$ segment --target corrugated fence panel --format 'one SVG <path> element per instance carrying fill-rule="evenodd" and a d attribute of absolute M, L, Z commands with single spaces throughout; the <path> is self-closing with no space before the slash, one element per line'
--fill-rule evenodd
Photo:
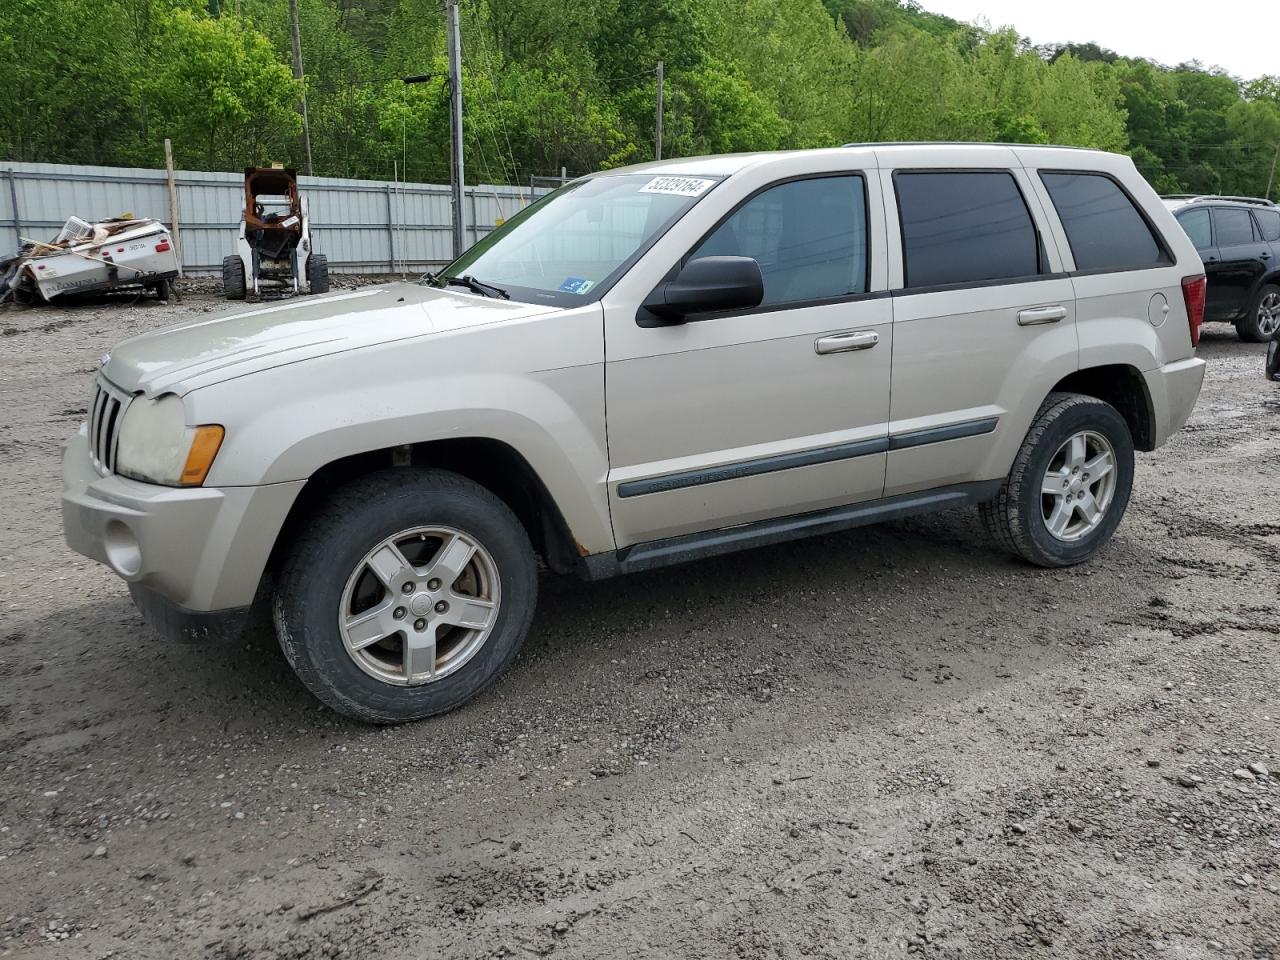
<path fill-rule="evenodd" d="M 313 240 L 317 251 L 327 255 L 332 273 L 419 273 L 452 260 L 451 201 L 448 185 L 412 184 L 301 176 L 299 184 L 308 202 Z M 169 222 L 167 181 L 163 170 L 0 162 L 0 251 L 17 250 L 18 237 L 50 240 L 70 215 L 93 221 L 127 213 Z M 233 252 L 243 201 L 243 176 L 226 172 L 175 171 L 183 268 L 190 275 L 218 274 L 223 257 Z M 532 199 L 524 187 L 479 185 L 467 188 L 464 203 L 468 243 L 474 243 L 503 219 L 510 218 Z"/>

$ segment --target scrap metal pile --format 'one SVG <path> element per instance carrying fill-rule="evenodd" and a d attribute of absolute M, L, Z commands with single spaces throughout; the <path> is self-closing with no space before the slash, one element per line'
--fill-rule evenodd
<path fill-rule="evenodd" d="M 44 242 L 21 238 L 22 247 L 16 255 L 0 262 L 0 304 L 12 300 L 21 302 L 50 301 L 68 294 L 93 292 L 124 287 L 140 287 L 153 290 L 163 299 L 169 299 L 171 281 L 181 275 L 181 269 L 169 230 L 158 220 L 122 216 L 91 223 L 74 216 L 69 218 L 53 241 Z"/>

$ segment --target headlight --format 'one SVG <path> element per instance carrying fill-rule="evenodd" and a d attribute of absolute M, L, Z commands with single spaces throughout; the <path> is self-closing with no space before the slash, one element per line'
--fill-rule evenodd
<path fill-rule="evenodd" d="M 137 398 L 128 405 L 119 434 L 116 458 L 116 472 L 138 480 L 172 486 L 198 486 L 202 484 L 218 451 L 224 435 L 223 427 L 218 425 L 186 426 L 184 403 L 177 395 L 167 394 L 155 399 Z"/>

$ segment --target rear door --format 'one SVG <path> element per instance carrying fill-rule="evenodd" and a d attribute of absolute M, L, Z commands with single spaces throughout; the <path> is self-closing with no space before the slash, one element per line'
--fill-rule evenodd
<path fill-rule="evenodd" d="M 1206 310 L 1209 319 L 1236 319 L 1246 312 L 1271 256 L 1270 246 L 1260 235 L 1249 209 L 1242 207 L 1212 207 L 1212 212 L 1218 260 L 1208 286 Z"/>
<path fill-rule="evenodd" d="M 908 155 L 895 171 L 882 171 L 882 182 L 899 216 L 890 218 L 890 243 L 902 251 L 894 300 L 894 345 L 886 496 L 1002 476 L 1026 431 L 1031 414 L 1052 384 L 1076 369 L 1075 307 L 1071 282 L 1062 271 L 1053 242 L 1044 236 L 1039 205 L 1016 156 L 1006 148 L 958 148 L 947 150 L 935 148 Z"/>

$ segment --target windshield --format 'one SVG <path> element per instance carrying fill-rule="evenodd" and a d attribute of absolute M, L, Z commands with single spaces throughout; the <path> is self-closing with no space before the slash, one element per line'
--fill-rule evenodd
<path fill-rule="evenodd" d="M 658 237 L 718 181 L 713 178 L 638 174 L 596 177 L 568 184 L 528 207 L 481 240 L 441 272 L 440 277 L 468 277 L 508 292 L 513 299 L 570 306 L 595 299 Z"/>

